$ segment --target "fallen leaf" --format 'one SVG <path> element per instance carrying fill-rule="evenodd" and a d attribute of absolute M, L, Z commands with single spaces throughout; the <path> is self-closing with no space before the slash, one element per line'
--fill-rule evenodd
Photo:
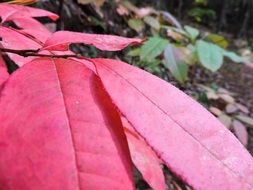
<path fill-rule="evenodd" d="M 206 93 L 208 99 L 212 100 L 216 100 L 220 98 L 219 97 L 217 93 L 213 91 L 210 91 Z"/>
<path fill-rule="evenodd" d="M 229 103 L 231 104 L 227 104 L 225 110 L 226 108 L 226 112 L 229 114 L 234 113 L 238 110 L 238 107 L 234 104 Z"/>
<path fill-rule="evenodd" d="M 209 109 L 211 113 L 212 113 L 216 116 L 221 116 L 223 113 L 221 110 L 215 107 L 210 107 Z"/>
<path fill-rule="evenodd" d="M 211 88 L 207 86 L 201 84 L 197 84 L 197 86 L 198 86 L 204 90 L 208 92 L 215 92 L 214 89 Z"/>
<path fill-rule="evenodd" d="M 217 93 L 224 94 L 232 95 L 234 94 L 225 89 L 220 87 L 219 89 L 218 87 Z"/>
<path fill-rule="evenodd" d="M 219 97 L 224 101 L 229 104 L 234 104 L 235 103 L 235 99 L 231 96 L 227 94 L 219 94 Z"/>
<path fill-rule="evenodd" d="M 244 146 L 247 146 L 248 142 L 248 133 L 246 128 L 240 121 L 236 120 L 234 120 L 232 124 L 235 134 L 237 137 L 241 142 Z"/>
<path fill-rule="evenodd" d="M 127 15 L 129 15 L 129 13 L 128 9 L 123 6 L 120 4 L 119 4 L 116 10 L 118 14 L 122 16 Z"/>
<path fill-rule="evenodd" d="M 136 13 L 135 11 L 136 15 L 140 18 L 143 18 L 151 14 L 156 12 L 153 8 L 149 7 L 144 7 L 146 8 L 139 8 L 139 9 Z"/>
<path fill-rule="evenodd" d="M 153 8 L 149 7 L 139 8 L 134 5 L 130 2 L 126 0 L 122 1 L 120 5 L 124 6 L 127 9 L 133 12 L 137 17 L 142 18 L 143 18 L 153 13 L 157 13 L 156 12 Z"/>
<path fill-rule="evenodd" d="M 219 116 L 218 119 L 229 129 L 231 126 L 232 122 L 232 118 L 229 116 L 225 114 L 223 114 Z"/>
<path fill-rule="evenodd" d="M 137 32 L 141 32 L 144 28 L 145 26 L 144 22 L 140 19 L 129 19 L 128 22 L 129 27 L 133 29 Z"/>
<path fill-rule="evenodd" d="M 94 3 L 95 5 L 100 7 L 104 4 L 105 0 L 78 0 L 76 1 L 80 4 L 86 5 L 87 4 Z"/>
<path fill-rule="evenodd" d="M 177 41 L 182 41 L 184 38 L 181 34 L 176 32 L 173 30 L 169 28 L 167 30 L 167 36 Z"/>
<path fill-rule="evenodd" d="M 37 2 L 37 0 L 10 0 L 12 1 L 8 1 L 7 3 L 14 4 L 27 5 L 32 4 Z"/>
<path fill-rule="evenodd" d="M 246 106 L 242 105 L 243 104 L 236 103 L 237 108 L 241 111 L 246 114 L 249 114 L 250 111 L 249 110 Z"/>
<path fill-rule="evenodd" d="M 145 24 L 146 23 L 151 27 L 158 31 L 159 29 L 160 31 L 160 27 L 161 27 L 159 22 L 155 17 L 149 16 L 145 16 L 144 19 Z"/>
<path fill-rule="evenodd" d="M 238 115 L 235 117 L 246 124 L 251 125 L 249 126 L 253 127 L 253 118 L 250 117 L 245 115 Z"/>

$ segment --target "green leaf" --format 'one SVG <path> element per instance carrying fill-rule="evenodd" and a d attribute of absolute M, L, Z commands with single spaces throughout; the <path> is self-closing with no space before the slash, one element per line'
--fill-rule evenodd
<path fill-rule="evenodd" d="M 141 48 L 140 57 L 140 59 L 144 61 L 148 61 L 152 60 L 163 52 L 165 48 L 168 43 L 168 40 L 158 37 L 152 37 L 148 39 Z"/>
<path fill-rule="evenodd" d="M 131 50 L 126 54 L 131 57 L 135 57 L 140 56 L 141 49 L 140 48 L 136 48 Z"/>
<path fill-rule="evenodd" d="M 227 48 L 229 44 L 227 40 L 222 36 L 215 34 L 210 33 L 210 34 L 207 35 L 205 39 L 208 41 L 213 43 L 223 48 Z"/>
<path fill-rule="evenodd" d="M 197 53 L 200 61 L 203 66 L 208 69 L 214 72 L 216 71 L 222 66 L 223 62 L 223 56 L 222 49 L 218 46 L 214 44 L 206 42 L 202 40 L 198 40 L 197 43 Z"/>
<path fill-rule="evenodd" d="M 223 55 L 227 57 L 233 61 L 237 63 L 246 63 L 247 61 L 248 60 L 244 57 L 240 56 L 233 52 L 224 50 L 223 53 Z"/>
<path fill-rule="evenodd" d="M 145 26 L 144 22 L 140 19 L 129 19 L 128 22 L 129 27 L 133 29 L 138 32 L 142 31 Z"/>
<path fill-rule="evenodd" d="M 187 33 L 189 37 L 192 41 L 196 40 L 196 39 L 199 35 L 200 34 L 198 29 L 194 28 L 190 26 L 185 26 L 184 28 Z"/>
<path fill-rule="evenodd" d="M 160 26 L 161 27 L 159 22 L 155 17 L 149 16 L 145 16 L 144 18 L 144 22 L 156 30 L 160 30 Z"/>
<path fill-rule="evenodd" d="M 153 60 L 149 60 L 148 62 L 144 61 L 142 62 L 138 62 L 137 66 L 138 66 L 145 69 L 145 70 L 149 72 L 157 75 L 157 74 L 161 73 L 159 66 L 161 64 L 161 60 L 155 59 Z"/>
<path fill-rule="evenodd" d="M 177 49 L 173 46 L 174 45 L 168 44 L 165 49 L 164 54 L 165 61 L 164 62 L 165 66 L 170 70 L 172 74 L 180 83 L 184 83 L 187 79 L 188 70 L 188 66 L 179 55 L 177 52 L 179 50 Z"/>

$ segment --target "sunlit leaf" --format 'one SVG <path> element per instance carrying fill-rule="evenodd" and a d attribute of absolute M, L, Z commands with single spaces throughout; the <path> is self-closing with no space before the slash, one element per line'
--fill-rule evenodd
<path fill-rule="evenodd" d="M 224 50 L 223 53 L 223 55 L 227 57 L 233 61 L 237 63 L 246 63 L 247 61 L 248 60 L 244 57 L 240 56 L 233 52 Z"/>
<path fill-rule="evenodd" d="M 129 27 L 133 29 L 138 32 L 142 31 L 145 26 L 144 22 L 140 19 L 129 19 L 128 22 Z"/>
<path fill-rule="evenodd" d="M 131 49 L 127 54 L 129 56 L 133 57 L 140 56 L 141 50 L 141 48 L 133 48 L 135 49 Z"/>
<path fill-rule="evenodd" d="M 158 31 L 160 28 L 160 24 L 158 20 L 154 17 L 150 16 L 145 16 L 144 19 L 145 24 L 146 23 L 151 27 Z"/>
<path fill-rule="evenodd" d="M 168 43 L 168 40 L 155 36 L 157 37 L 152 37 L 148 39 L 141 48 L 141 52 L 140 56 L 141 60 L 147 61 L 151 61 L 152 60 L 163 52 Z"/>
<path fill-rule="evenodd" d="M 208 41 L 213 43 L 223 48 L 227 48 L 228 46 L 228 41 L 222 36 L 215 34 L 211 33 L 207 35 L 205 39 Z"/>
<path fill-rule="evenodd" d="M 182 57 L 178 57 L 180 56 L 176 53 L 176 51 L 180 51 L 173 46 L 174 45 L 168 44 L 165 49 L 164 54 L 165 61 L 164 62 L 166 67 L 170 70 L 172 74 L 179 82 L 183 83 L 187 80 L 188 68 L 187 63 L 186 65 Z"/>
<path fill-rule="evenodd" d="M 190 26 L 185 26 L 184 28 L 188 35 L 192 41 L 196 40 L 196 39 L 199 35 L 199 30 Z"/>
<path fill-rule="evenodd" d="M 214 72 L 216 71 L 222 66 L 223 62 L 223 56 L 222 51 L 220 47 L 211 43 L 206 42 L 202 40 L 198 40 L 197 43 L 197 53 L 200 61 L 203 66 L 210 70 Z"/>

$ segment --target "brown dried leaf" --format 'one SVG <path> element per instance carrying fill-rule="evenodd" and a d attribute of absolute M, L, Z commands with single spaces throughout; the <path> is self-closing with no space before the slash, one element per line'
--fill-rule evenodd
<path fill-rule="evenodd" d="M 209 92 L 206 93 L 208 99 L 211 99 L 215 100 L 219 99 L 219 95 L 218 97 L 217 93 L 209 91 Z"/>
<path fill-rule="evenodd" d="M 222 115 L 221 115 L 217 118 L 228 128 L 230 128 L 231 127 L 232 121 L 231 117 L 227 116 L 229 115 L 224 114 Z"/>
<path fill-rule="evenodd" d="M 153 8 L 147 7 L 145 8 L 141 8 L 136 12 L 135 13 L 138 17 L 143 18 L 146 16 L 151 15 L 149 14 L 155 13 L 155 10 Z"/>
<path fill-rule="evenodd" d="M 248 133 L 246 128 L 240 121 L 236 120 L 234 120 L 232 126 L 233 126 L 234 132 L 237 137 L 244 146 L 247 146 L 248 142 Z"/>
<path fill-rule="evenodd" d="M 219 88 L 217 92 L 221 94 L 227 94 L 232 95 L 232 93 L 227 90 L 223 88 Z"/>
<path fill-rule="evenodd" d="M 117 10 L 116 10 L 118 14 L 122 16 L 127 15 L 129 15 L 129 10 L 125 7 L 119 4 Z"/>
<path fill-rule="evenodd" d="M 246 114 L 249 114 L 249 109 L 245 106 L 241 104 L 237 103 L 236 105 L 239 110 Z"/>
<path fill-rule="evenodd" d="M 231 104 L 235 103 L 235 99 L 231 96 L 227 94 L 219 94 L 219 97 L 224 101 L 229 104 Z"/>
<path fill-rule="evenodd" d="M 105 0 L 78 0 L 78 3 L 81 4 L 85 5 L 90 3 L 94 3 L 95 5 L 100 7 L 104 4 Z"/>
<path fill-rule="evenodd" d="M 178 33 L 171 29 L 168 29 L 167 32 L 167 36 L 177 41 L 180 41 L 184 39 L 184 37 L 179 33 Z"/>
<path fill-rule="evenodd" d="M 153 28 L 158 31 L 160 28 L 160 24 L 158 20 L 154 17 L 150 16 L 146 16 L 145 18 L 144 16 L 144 22 Z"/>
<path fill-rule="evenodd" d="M 210 107 L 209 109 L 211 113 L 213 113 L 215 116 L 219 116 L 223 114 L 223 112 L 219 109 L 215 107 Z"/>
<path fill-rule="evenodd" d="M 6 2 L 12 4 L 29 5 L 37 2 L 37 0 L 14 0 Z"/>
<path fill-rule="evenodd" d="M 238 107 L 234 104 L 228 104 L 226 107 L 226 111 L 228 114 L 235 113 L 238 109 Z"/>
<path fill-rule="evenodd" d="M 239 115 L 237 116 L 236 117 L 236 118 L 245 123 L 246 124 L 247 124 L 253 127 L 253 118 L 252 118 L 248 116 L 243 115 Z"/>

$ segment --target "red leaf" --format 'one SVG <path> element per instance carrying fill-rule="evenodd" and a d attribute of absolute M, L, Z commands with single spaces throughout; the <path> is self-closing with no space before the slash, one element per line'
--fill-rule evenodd
<path fill-rule="evenodd" d="M 77 62 L 69 60 L 55 60 L 49 59 L 37 59 L 16 71 L 9 79 L 4 88 L 2 94 L 0 101 L 0 121 L 1 125 L 0 136 L 0 189 L 27 190 L 31 189 L 42 190 L 52 189 L 53 190 L 94 189 L 98 190 L 107 189 L 133 189 L 131 178 L 131 167 L 130 159 L 125 137 L 119 115 L 112 104 L 110 98 L 103 89 L 101 82 L 93 72 Z"/>
<path fill-rule="evenodd" d="M 26 49 L 32 50 L 36 50 L 40 48 L 42 46 L 40 45 L 31 39 L 23 35 L 12 29 L 6 27 L 0 26 L 0 37 L 3 39 L 0 42 L 4 48 L 7 48 L 17 50 L 28 50 Z"/>
<path fill-rule="evenodd" d="M 2 88 L 2 86 L 4 83 L 9 77 L 9 73 L 8 73 L 6 64 L 2 57 L 1 52 L 0 55 L 0 91 Z"/>
<path fill-rule="evenodd" d="M 122 121 L 123 125 L 126 129 L 125 128 L 125 133 L 127 137 L 129 149 L 130 149 L 131 157 L 136 167 L 141 173 L 143 177 L 152 188 L 154 190 L 163 190 L 167 189 L 165 183 L 162 169 L 160 165 L 160 161 L 159 159 L 153 151 L 146 143 L 135 131 L 132 127 L 130 123 L 123 117 L 122 116 Z"/>
<path fill-rule="evenodd" d="M 57 20 L 58 19 L 58 15 L 55 14 L 45 10 L 30 7 L 18 5 L 13 5 L 2 3 L 0 5 L 0 15 L 2 19 L 2 23 L 3 22 L 11 20 L 18 18 L 31 17 L 48 17 L 53 20 Z"/>
<path fill-rule="evenodd" d="M 16 18 L 12 20 L 19 28 L 22 28 L 22 31 L 36 38 L 40 41 L 44 43 L 47 39 L 50 35 L 51 37 L 51 32 L 42 24 L 36 20 L 32 18 Z"/>
<path fill-rule="evenodd" d="M 69 49 L 68 48 L 69 44 L 74 43 L 83 43 L 85 44 L 94 46 L 101 50 L 108 51 L 116 51 L 121 50 L 130 45 L 138 44 L 142 42 L 142 40 L 140 39 L 128 38 L 117 36 L 108 35 L 90 34 L 81 33 L 75 32 L 64 31 L 54 32 L 53 34 L 46 42 L 43 48 L 43 49 L 48 50 L 64 51 Z"/>
<path fill-rule="evenodd" d="M 41 46 L 40 44 L 29 38 L 12 29 L 6 27 L 0 26 L 0 37 L 2 38 L 2 42 L 1 40 L 0 43 L 4 48 L 18 50 L 36 50 L 40 48 Z M 33 57 L 27 57 L 25 58 L 16 54 L 12 53 L 7 53 L 7 54 L 17 65 L 21 66 L 30 61 L 35 58 Z"/>
<path fill-rule="evenodd" d="M 247 151 L 233 135 L 230 131 L 225 128 L 215 117 L 192 99 L 171 85 L 148 73 L 119 61 L 106 59 L 94 59 L 93 62 L 97 65 L 97 70 L 106 89 L 109 94 L 122 113 L 145 140 L 157 154 L 167 165 L 174 172 L 195 189 L 211 190 L 216 189 L 253 189 L 253 159 Z"/>

